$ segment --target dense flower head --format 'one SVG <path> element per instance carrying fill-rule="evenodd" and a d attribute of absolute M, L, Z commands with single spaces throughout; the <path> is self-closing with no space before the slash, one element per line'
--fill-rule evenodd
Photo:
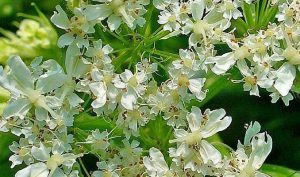
<path fill-rule="evenodd" d="M 230 126 L 232 118 L 226 115 L 225 109 L 205 110 L 199 105 L 210 95 L 210 75 L 229 76 L 235 70 L 240 75 L 232 77 L 232 83 L 243 83 L 243 89 L 253 95 L 259 96 L 261 87 L 269 92 L 273 102 L 282 99 L 287 106 L 293 98 L 292 93 L 296 76 L 300 72 L 299 1 L 272 1 L 267 5 L 279 9 L 274 16 L 275 20 L 253 33 L 248 32 L 239 37 L 234 24 L 243 17 L 247 6 L 260 2 L 248 0 L 193 0 L 189 1 L 167 0 L 95 0 L 91 1 L 69 2 L 69 10 L 58 5 L 51 19 L 52 24 L 66 32 L 59 37 L 57 43 L 60 48 L 66 48 L 63 67 L 54 59 L 46 60 L 40 57 L 33 60 L 30 65 L 26 65 L 19 56 L 10 56 L 7 68 L 0 68 L 0 86 L 9 91 L 11 95 L 8 105 L 4 110 L 0 120 L 0 131 L 12 133 L 20 137 L 19 142 L 14 142 L 9 149 L 14 153 L 10 158 L 13 167 L 25 163 L 26 167 L 17 172 L 16 177 L 28 176 L 49 177 L 71 176 L 70 177 L 82 176 L 83 171 L 89 176 L 152 176 L 210 176 L 237 177 L 268 176 L 258 171 L 272 149 L 272 138 L 266 132 L 260 133 L 261 126 L 258 122 L 250 123 L 246 131 L 244 142 L 238 142 L 237 150 L 229 149 L 229 155 L 222 154 L 212 139 Z M 160 50 L 156 46 L 157 41 L 181 35 L 185 38 L 187 46 L 173 53 Z M 88 173 L 81 159 L 91 153 L 97 160 L 97 170 Z M 151 19 L 156 19 L 160 27 L 152 33 Z M 34 42 L 46 47 L 51 42 L 45 39 Z M 226 44 L 227 50 L 221 54 L 217 48 Z M 40 28 L 37 32 L 45 32 Z"/>

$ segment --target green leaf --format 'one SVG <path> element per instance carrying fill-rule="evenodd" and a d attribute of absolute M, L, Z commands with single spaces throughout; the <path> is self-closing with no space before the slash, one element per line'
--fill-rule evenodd
<path fill-rule="evenodd" d="M 10 152 L 9 148 L 8 147 L 13 141 L 17 139 L 17 137 L 9 133 L 0 133 L 0 140 L 1 138 L 0 145 L 0 162 L 1 162 L 8 159 Z"/>
<path fill-rule="evenodd" d="M 297 71 L 296 77 L 293 84 L 292 91 L 296 92 L 296 93 L 300 94 L 300 73 L 298 72 Z"/>
<path fill-rule="evenodd" d="M 249 27 L 254 27 L 255 21 L 254 17 L 253 19 L 252 5 L 248 4 L 245 2 L 244 1 L 243 11 L 246 22 L 247 23 Z"/>
<path fill-rule="evenodd" d="M 75 119 L 74 123 L 74 127 L 76 127 L 82 130 L 91 130 L 98 129 L 103 131 L 108 130 L 112 130 L 114 127 L 115 126 L 103 118 L 102 117 L 98 117 L 92 116 L 87 113 L 80 113 Z"/>
<path fill-rule="evenodd" d="M 300 177 L 300 172 L 298 171 L 293 170 L 288 168 L 276 165 L 266 164 L 261 167 L 260 171 L 273 177 Z"/>

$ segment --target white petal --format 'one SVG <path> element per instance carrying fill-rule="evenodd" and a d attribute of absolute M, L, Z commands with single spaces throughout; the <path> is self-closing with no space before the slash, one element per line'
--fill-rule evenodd
<path fill-rule="evenodd" d="M 35 146 L 32 147 L 31 152 L 32 156 L 37 160 L 42 161 L 47 161 L 50 157 L 50 150 L 45 147 L 44 144 L 40 143 L 40 147 L 39 148 Z"/>
<path fill-rule="evenodd" d="M 198 20 L 202 20 L 203 15 L 205 7 L 205 2 L 202 0 L 198 0 L 191 3 L 191 8 L 193 19 L 197 21 Z"/>
<path fill-rule="evenodd" d="M 41 163 L 35 163 L 37 164 L 33 164 L 31 167 L 31 173 L 30 177 L 48 177 L 49 171 L 46 165 L 47 164 Z"/>
<path fill-rule="evenodd" d="M 8 66 L 9 66 L 11 70 L 10 72 L 10 76 L 12 76 L 14 80 L 16 80 L 18 84 L 24 88 L 28 88 L 33 89 L 33 84 L 34 82 L 32 76 L 31 78 L 31 73 L 27 66 L 25 64 L 19 56 L 12 56 L 8 61 Z"/>
<path fill-rule="evenodd" d="M 196 79 L 190 79 L 189 81 L 189 85 L 188 87 L 191 92 L 197 95 L 197 93 L 201 93 L 206 79 L 204 78 L 198 78 Z"/>
<path fill-rule="evenodd" d="M 217 163 L 221 161 L 221 153 L 213 146 L 206 141 L 204 140 L 202 140 L 200 144 L 200 151 L 199 149 L 202 158 L 203 158 L 204 163 L 207 163 L 210 159 L 213 163 Z"/>
<path fill-rule="evenodd" d="M 121 24 L 122 20 L 120 17 L 113 14 L 109 16 L 108 21 L 107 19 L 108 27 L 111 28 L 109 29 L 113 31 L 117 29 L 118 29 Z"/>
<path fill-rule="evenodd" d="M 202 115 L 201 110 L 197 107 L 192 107 L 191 112 L 187 117 L 188 122 L 189 126 L 189 127 L 192 132 L 198 130 L 200 128 L 202 119 L 203 118 Z"/>
<path fill-rule="evenodd" d="M 7 107 L 4 109 L 3 113 L 3 117 L 8 118 L 14 116 L 16 116 L 22 119 L 23 119 L 32 106 L 32 105 L 28 99 L 26 98 L 21 98 L 16 100 L 11 103 L 9 103 Z"/>
<path fill-rule="evenodd" d="M 28 166 L 27 167 L 23 169 L 18 171 L 15 175 L 15 177 L 31 177 L 31 173 L 30 175 L 31 171 L 31 167 L 32 165 Z"/>
<path fill-rule="evenodd" d="M 202 133 L 204 138 L 210 137 L 211 136 L 218 132 L 223 130 L 227 128 L 230 124 L 232 120 L 232 118 L 228 116 L 224 117 L 225 115 L 225 110 L 223 109 L 220 109 L 212 111 L 211 110 L 210 114 L 206 115 L 208 116 L 208 121 L 204 127 Z"/>
<path fill-rule="evenodd" d="M 57 12 L 54 12 L 54 14 L 51 18 L 50 20 L 58 27 L 62 29 L 68 29 L 70 24 L 70 22 L 67 16 L 67 15 L 63 9 L 62 9 L 60 5 L 57 5 L 56 8 Z"/>
<path fill-rule="evenodd" d="M 276 71 L 278 79 L 275 82 L 274 86 L 282 96 L 286 96 L 289 92 L 293 84 L 293 82 L 296 76 L 296 70 L 294 66 L 286 62 Z"/>
<path fill-rule="evenodd" d="M 98 5 L 89 5 L 85 7 L 84 13 L 86 16 L 88 21 L 94 20 L 100 18 L 98 19 L 102 20 L 108 17 L 112 12 L 111 8 L 108 5 L 104 4 L 100 4 Z"/>
<path fill-rule="evenodd" d="M 58 47 L 62 48 L 62 47 L 70 45 L 75 39 L 75 37 L 70 33 L 65 33 L 67 34 L 62 34 L 64 35 L 60 36 L 57 43 Z"/>
<path fill-rule="evenodd" d="M 136 95 L 133 91 L 130 91 L 126 92 L 126 93 L 122 95 L 121 102 L 122 106 L 127 109 L 129 110 L 133 110 L 134 104 L 135 104 L 137 100 Z"/>

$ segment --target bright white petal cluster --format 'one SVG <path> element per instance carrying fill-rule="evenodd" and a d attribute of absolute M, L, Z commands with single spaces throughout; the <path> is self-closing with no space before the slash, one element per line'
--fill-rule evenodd
<path fill-rule="evenodd" d="M 243 145 L 240 141 L 236 151 L 231 149 L 231 154 L 225 157 L 211 139 L 229 126 L 232 120 L 222 109 L 200 111 L 198 103 L 206 99 L 211 72 L 217 75 L 228 75 L 233 70 L 239 71 L 240 76 L 231 80 L 236 83 L 243 83 L 243 89 L 258 97 L 260 88 L 266 89 L 275 103 L 280 97 L 287 106 L 293 98 L 292 91 L 300 67 L 299 8 L 299 1 L 272 1 L 272 4 L 280 9 L 276 15 L 277 23 L 271 24 L 265 29 L 237 38 L 232 23 L 244 16 L 243 7 L 255 2 L 250 0 L 245 1 L 237 0 L 193 0 L 189 1 L 167 0 L 95 0 L 86 2 L 78 2 L 79 6 L 66 10 L 58 5 L 51 20 L 57 27 L 66 31 L 58 40 L 58 46 L 66 49 L 64 68 L 55 61 L 37 58 L 28 66 L 17 56 L 13 56 L 9 59 L 7 68 L 0 68 L 0 85 L 12 94 L 0 120 L 0 131 L 12 133 L 20 137 L 19 142 L 14 142 L 9 148 L 14 153 L 10 158 L 13 167 L 22 164 L 27 166 L 17 172 L 16 176 L 63 177 L 83 176 L 79 166 L 84 169 L 82 159 L 87 154 L 91 154 L 98 159 L 96 170 L 88 174 L 94 177 L 105 176 L 149 176 L 153 177 L 188 176 L 258 177 L 267 176 L 258 171 L 272 149 L 272 138 L 266 133 L 260 133 L 260 126 L 256 121 L 248 126 Z M 185 49 L 179 49 L 179 55 L 156 49 L 156 41 L 179 35 L 187 40 Z M 156 22 L 162 27 L 151 33 L 156 26 L 151 23 Z M 225 45 L 225 52 L 218 49 Z M 159 14 L 156 19 L 153 14 Z M 163 138 L 158 136 L 163 133 Z"/>

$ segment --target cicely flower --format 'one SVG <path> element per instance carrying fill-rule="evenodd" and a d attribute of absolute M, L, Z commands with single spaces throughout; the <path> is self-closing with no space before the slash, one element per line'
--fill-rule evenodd
<path fill-rule="evenodd" d="M 103 107 L 106 103 L 110 104 L 109 109 L 113 110 L 115 108 L 116 104 L 116 98 L 118 94 L 118 90 L 117 89 L 113 84 L 114 76 L 115 78 L 113 71 L 109 69 L 105 69 L 101 71 L 97 70 L 99 69 L 94 68 L 91 73 L 92 78 L 93 82 L 89 84 L 89 87 L 95 98 L 91 105 L 94 109 L 97 109 Z M 94 110 L 98 113 L 99 111 Z"/>
<path fill-rule="evenodd" d="M 98 177 L 102 176 L 119 177 L 118 173 L 117 173 L 119 170 L 117 166 L 117 164 L 112 163 L 108 163 L 104 161 L 100 161 L 102 162 L 97 162 L 97 166 L 99 170 L 100 171 L 94 171 L 92 175 L 92 177 Z"/>
<path fill-rule="evenodd" d="M 177 0 L 153 0 L 153 4 L 157 9 L 162 10 L 163 10 L 171 4 L 178 2 Z"/>
<path fill-rule="evenodd" d="M 228 20 L 227 20 L 223 18 L 221 13 L 217 12 L 216 8 L 211 10 L 212 11 L 206 12 L 205 9 L 205 1 L 201 0 L 191 1 L 191 11 L 193 19 L 193 20 L 189 19 L 185 20 L 184 23 L 183 30 L 182 34 L 187 34 L 192 33 L 189 38 L 189 45 L 193 47 L 197 46 L 197 44 L 202 44 L 207 45 L 210 43 L 210 39 L 212 35 L 212 31 L 217 27 L 222 29 L 223 30 L 227 29 L 229 27 Z"/>
<path fill-rule="evenodd" d="M 189 11 L 188 4 L 182 3 L 182 4 L 177 2 L 176 3 L 170 4 L 166 10 L 161 11 L 159 16 L 158 23 L 163 25 L 163 29 L 167 31 L 173 32 L 173 30 L 175 34 L 178 33 L 180 33 L 180 29 L 182 25 L 183 20 L 184 20 L 189 17 L 188 16 Z"/>
<path fill-rule="evenodd" d="M 86 143 L 91 144 L 91 147 L 93 151 L 95 151 L 104 150 L 108 148 L 110 144 L 109 141 L 109 137 L 108 137 L 110 133 L 106 131 L 100 132 L 99 129 L 98 129 L 91 131 L 91 135 L 88 136 L 86 140 Z"/>
<path fill-rule="evenodd" d="M 138 141 L 134 140 L 130 142 L 128 139 L 121 140 L 123 141 L 124 146 L 119 152 L 121 158 L 122 156 L 122 159 L 127 159 L 123 161 L 123 165 L 126 166 L 131 166 L 135 165 L 140 162 L 140 160 L 142 153 L 143 150 L 140 146 L 139 148 L 140 144 Z"/>
<path fill-rule="evenodd" d="M 259 68 L 249 68 L 245 60 L 239 60 L 237 63 L 238 68 L 242 74 L 244 78 L 243 78 L 242 82 L 244 82 L 243 88 L 244 86 L 244 91 L 250 91 L 250 95 L 254 95 L 259 96 L 259 91 L 258 86 L 262 87 L 263 88 L 269 88 L 273 86 L 274 80 L 271 76 L 271 79 L 268 75 L 268 72 L 265 72 Z M 239 82 L 241 81 L 236 81 Z"/>
<path fill-rule="evenodd" d="M 229 167 L 227 172 L 225 172 L 225 177 L 231 177 L 235 176 L 240 177 L 267 177 L 269 176 L 258 171 L 267 157 L 271 151 L 272 147 L 272 138 L 266 133 L 259 133 L 260 129 L 260 125 L 258 122 L 254 122 L 254 124 L 251 123 L 247 129 L 244 140 L 244 145 L 239 142 L 237 151 L 233 154 L 233 158 L 230 163 L 233 167 Z"/>
<path fill-rule="evenodd" d="M 157 72 L 158 68 L 158 64 L 156 63 L 151 63 L 150 60 L 145 58 L 146 59 L 143 59 L 139 62 L 138 62 L 136 66 L 137 70 L 137 71 L 141 72 L 145 72 L 147 76 L 147 77 L 151 78 L 153 73 Z"/>
<path fill-rule="evenodd" d="M 189 131 L 182 129 L 175 129 L 175 139 L 169 141 L 172 143 L 177 142 L 177 149 L 171 148 L 170 151 L 171 152 L 170 156 L 173 157 L 176 163 L 180 163 L 180 158 L 183 158 L 184 162 L 184 167 L 192 170 L 193 171 L 202 171 L 203 165 L 209 163 L 216 164 L 221 162 L 221 155 L 219 151 L 213 146 L 204 139 L 208 138 L 218 132 L 223 130 L 227 128 L 231 122 L 231 117 L 225 116 L 225 111 L 222 109 L 212 111 L 206 110 L 203 115 L 198 107 L 193 107 L 190 114 L 187 115 L 187 118 L 189 126 Z"/>
<path fill-rule="evenodd" d="M 140 126 L 144 126 L 152 117 L 150 114 L 150 109 L 145 106 L 141 106 L 143 107 L 136 107 L 132 110 L 125 110 L 119 113 L 118 119 L 117 119 L 116 123 L 118 127 L 122 127 L 126 136 L 128 136 L 132 134 L 136 136 L 138 135 L 138 130 Z"/>
<path fill-rule="evenodd" d="M 239 44 L 234 42 L 228 42 L 229 46 L 233 51 L 228 53 L 226 53 L 220 56 L 216 56 L 208 57 L 205 61 L 206 64 L 212 64 L 213 66 L 211 69 L 214 73 L 218 75 L 226 73 L 238 60 L 245 59 L 251 56 L 251 55 L 248 48 L 245 46 L 239 46 Z"/>
<path fill-rule="evenodd" d="M 173 61 L 172 64 L 173 65 L 175 69 L 180 69 L 190 71 L 196 71 L 200 70 L 200 64 L 201 66 L 200 60 L 197 60 L 194 52 L 190 50 L 188 50 L 180 49 L 179 51 L 180 59 L 178 60 Z"/>
<path fill-rule="evenodd" d="M 14 153 L 9 159 L 12 163 L 11 168 L 12 168 L 17 165 L 22 164 L 23 162 L 27 165 L 28 165 L 34 162 L 34 160 L 30 152 L 31 150 L 30 146 L 28 146 L 28 142 L 26 139 L 22 138 L 21 138 L 19 142 L 20 143 L 14 142 L 13 143 L 13 144 L 9 146 L 9 149 Z"/>
<path fill-rule="evenodd" d="M 3 115 L 6 118 L 16 116 L 23 120 L 24 118 L 31 107 L 35 105 L 36 111 L 36 116 L 38 120 L 44 120 L 44 118 L 40 116 L 42 112 L 49 112 L 53 117 L 59 121 L 62 118 L 50 108 L 47 103 L 47 98 L 42 94 L 52 91 L 57 88 L 63 85 L 66 78 L 62 70 L 58 68 L 58 70 L 46 73 L 36 81 L 34 79 L 31 74 L 31 72 L 22 60 L 18 56 L 14 56 L 10 58 L 8 64 L 10 68 L 10 71 L 6 76 L 1 67 L 0 72 L 0 85 L 8 90 L 12 93 L 12 98 L 10 103 L 5 109 Z M 47 62 L 50 63 L 51 59 Z"/>
<path fill-rule="evenodd" d="M 204 86 L 204 84 L 206 80 L 205 78 L 195 78 L 195 72 L 191 71 L 188 72 L 186 71 L 178 70 L 174 68 L 171 68 L 169 71 L 170 76 L 171 74 L 171 80 L 168 84 L 167 82 L 168 87 L 172 90 L 177 90 L 179 94 L 180 95 L 184 98 L 186 98 L 188 95 L 188 90 L 193 94 L 195 95 L 197 99 L 202 100 L 205 98 L 206 94 L 206 92 L 202 90 Z"/>
<path fill-rule="evenodd" d="M 167 109 L 171 101 L 170 96 L 169 94 L 164 94 L 160 92 L 155 93 L 157 94 L 152 94 L 150 95 L 148 100 L 148 104 L 151 105 L 151 113 L 155 115 L 159 114 L 161 112 L 165 112 Z"/>
<path fill-rule="evenodd" d="M 300 50 L 299 52 L 300 44 L 299 46 L 300 39 L 296 36 L 300 36 L 299 35 L 297 31 L 296 34 L 292 33 L 290 28 L 284 27 L 286 28 L 281 27 L 281 32 L 283 33 L 284 39 L 286 43 L 286 49 L 283 51 L 282 55 L 287 61 L 293 65 L 300 65 Z"/>
<path fill-rule="evenodd" d="M 54 12 L 54 14 L 51 18 L 51 21 L 58 27 L 67 31 L 68 33 L 62 35 L 58 40 L 58 46 L 61 47 L 67 46 L 73 43 L 74 42 L 80 47 L 84 46 L 87 47 L 89 43 L 86 34 L 94 33 L 95 31 L 94 27 L 95 23 L 94 22 L 87 19 L 87 17 L 80 8 L 75 8 L 73 12 L 74 12 L 75 17 L 74 15 L 70 20 L 68 17 L 65 11 L 58 5 L 56 8 L 57 12 Z"/>
<path fill-rule="evenodd" d="M 99 2 L 100 4 L 93 5 L 89 5 L 85 6 L 85 8 L 84 12 L 87 16 L 88 20 L 94 20 L 98 19 L 102 21 L 103 20 L 107 18 L 107 22 L 109 29 L 113 31 L 119 28 L 122 23 L 123 22 L 124 22 L 131 28 L 135 28 L 135 24 L 143 25 L 143 21 L 142 23 L 141 20 L 138 15 L 140 12 L 145 10 L 144 6 L 149 4 L 149 1 L 147 0 L 128 1 L 122 0 L 94 0 L 95 2 Z M 138 11 L 137 15 L 136 11 Z M 136 22 L 139 21 L 141 22 Z"/>
<path fill-rule="evenodd" d="M 148 79 L 145 72 L 144 71 L 136 72 L 134 75 L 130 70 L 126 70 L 115 78 L 113 82 L 116 88 L 123 89 L 124 91 L 121 98 L 121 105 L 125 108 L 129 110 L 133 110 L 134 106 L 137 102 L 137 98 L 144 94 L 144 93 L 146 89 L 145 82 Z"/>
<path fill-rule="evenodd" d="M 218 11 L 222 13 L 223 13 L 223 17 L 229 20 L 233 19 L 237 19 L 238 17 L 242 17 L 242 13 L 238 10 L 239 7 L 238 2 L 237 0 L 231 1 L 233 0 L 225 0 L 220 4 L 219 5 L 219 9 Z"/>
<path fill-rule="evenodd" d="M 31 150 L 32 155 L 36 160 L 41 161 L 34 164 L 32 164 L 21 170 L 16 173 L 16 177 L 31 176 L 39 176 L 43 177 L 52 176 L 65 176 L 66 172 L 58 166 L 63 166 L 67 169 L 71 169 L 73 165 L 78 157 L 83 156 L 81 155 L 76 155 L 69 153 L 62 154 L 64 153 L 58 149 L 52 149 L 52 156 L 50 153 L 50 149 L 46 147 L 42 142 L 39 147 L 33 146 Z"/>
<path fill-rule="evenodd" d="M 267 91 L 271 92 L 270 96 L 272 99 L 271 98 L 271 103 L 275 103 L 281 98 L 285 105 L 288 106 L 289 106 L 289 102 L 294 99 L 293 95 L 289 92 L 287 95 L 283 96 L 274 88 L 272 90 L 272 88 Z"/>
<path fill-rule="evenodd" d="M 296 13 L 298 12 L 296 11 L 292 8 L 291 7 L 291 6 L 286 3 L 283 3 L 283 4 L 279 6 L 279 12 L 276 16 L 278 20 L 278 21 L 283 22 L 288 26 L 292 26 L 294 22 L 294 18 Z"/>
<path fill-rule="evenodd" d="M 93 47 L 89 47 L 85 53 L 86 56 L 89 57 L 93 58 L 95 60 L 100 60 L 104 63 L 106 64 L 111 63 L 111 58 L 110 60 L 109 54 L 113 51 L 112 47 L 111 47 L 108 45 L 103 46 L 102 41 L 100 38 L 98 41 L 94 41 L 93 43 Z"/>

